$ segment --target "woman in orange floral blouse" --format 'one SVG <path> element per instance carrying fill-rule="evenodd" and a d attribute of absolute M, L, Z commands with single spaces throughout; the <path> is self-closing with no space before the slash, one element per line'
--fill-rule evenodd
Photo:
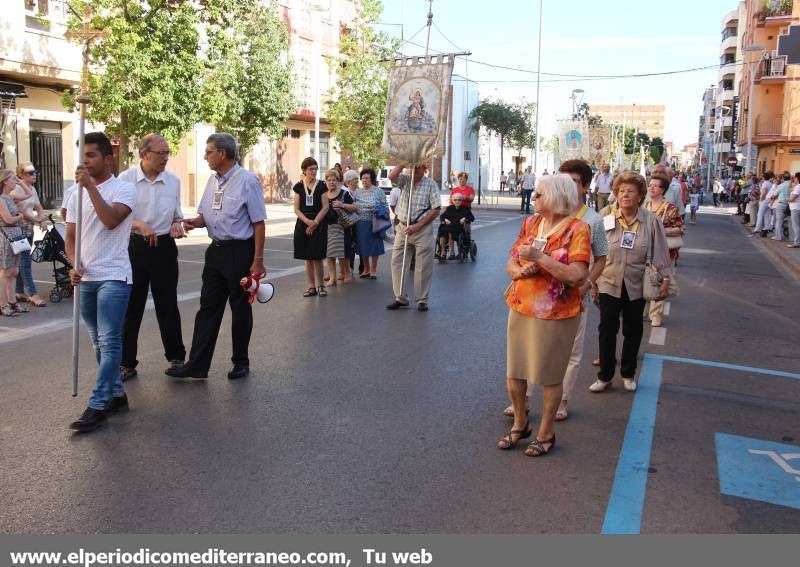
<path fill-rule="evenodd" d="M 526 220 L 510 253 L 507 269 L 512 281 L 506 293 L 506 301 L 509 308 L 507 348 L 507 386 L 515 417 L 513 427 L 498 443 L 498 448 L 505 450 L 515 447 L 519 440 L 530 437 L 533 431 L 527 419 L 526 394 L 528 383 L 541 384 L 544 390 L 542 416 L 537 434 L 526 450 L 525 455 L 536 457 L 547 454 L 555 445 L 554 420 L 562 395 L 562 382 L 578 326 L 582 305 L 579 287 L 586 281 L 591 253 L 591 237 L 588 225 L 574 217 L 579 205 L 577 188 L 568 174 L 545 176 L 539 181 L 535 198 L 537 215 Z"/>

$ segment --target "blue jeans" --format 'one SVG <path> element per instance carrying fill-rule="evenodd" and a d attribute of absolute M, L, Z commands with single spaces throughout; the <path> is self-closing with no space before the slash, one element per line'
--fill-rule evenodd
<path fill-rule="evenodd" d="M 79 283 L 81 316 L 88 329 L 99 367 L 96 384 L 88 404 L 92 408 L 100 410 L 104 409 L 112 397 L 121 396 L 124 392 L 120 372 L 120 367 L 122 348 L 122 333 L 124 320 L 132 286 L 122 281 L 108 280 L 106 281 L 90 281 Z"/>
<path fill-rule="evenodd" d="M 27 291 L 29 297 L 38 293 L 33 279 L 31 265 L 31 256 L 29 250 L 20 254 L 20 261 L 19 270 L 16 281 L 16 294 L 22 294 Z M 28 236 L 28 242 L 32 245 L 33 238 Z"/>
<path fill-rule="evenodd" d="M 527 214 L 531 214 L 531 199 L 533 191 L 532 189 L 530 190 L 523 189 L 521 195 L 521 211 Z"/>

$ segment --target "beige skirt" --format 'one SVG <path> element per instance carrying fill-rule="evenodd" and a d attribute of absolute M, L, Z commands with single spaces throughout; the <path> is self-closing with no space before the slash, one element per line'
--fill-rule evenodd
<path fill-rule="evenodd" d="M 562 383 L 579 325 L 580 317 L 558 320 L 546 320 L 524 315 L 509 309 L 507 333 L 507 377 L 526 381 L 533 384 L 548 385 L 556 385 Z"/>

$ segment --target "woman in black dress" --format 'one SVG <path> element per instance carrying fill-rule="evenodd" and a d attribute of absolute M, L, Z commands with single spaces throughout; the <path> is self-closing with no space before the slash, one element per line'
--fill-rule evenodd
<path fill-rule="evenodd" d="M 324 220 L 328 207 L 327 188 L 324 182 L 316 179 L 318 169 L 318 165 L 315 159 L 311 157 L 306 157 L 301 164 L 304 178 L 293 186 L 294 198 L 294 211 L 298 219 L 296 223 L 294 234 L 294 258 L 305 260 L 306 273 L 309 286 L 303 297 L 310 297 L 318 295 L 323 296 L 327 295 L 323 280 L 323 262 L 327 253 L 327 226 Z"/>

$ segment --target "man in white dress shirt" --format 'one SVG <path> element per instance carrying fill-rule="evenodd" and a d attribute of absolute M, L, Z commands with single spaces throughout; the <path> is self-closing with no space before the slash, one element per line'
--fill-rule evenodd
<path fill-rule="evenodd" d="M 95 386 L 85 411 L 70 427 L 79 432 L 89 431 L 99 426 L 110 413 L 128 406 L 128 400 L 123 387 L 120 374 L 122 327 L 132 285 L 131 267 L 127 251 L 133 218 L 132 213 L 136 198 L 134 186 L 118 179 L 111 172 L 113 153 L 110 141 L 102 132 L 86 133 L 82 163 L 76 170 L 75 180 L 84 190 L 73 190 L 66 205 L 66 252 L 74 269 L 70 270 L 70 280 L 80 294 L 81 316 L 88 330 L 99 367 Z M 79 266 L 75 262 L 77 223 L 77 205 L 79 197 L 82 208 L 81 239 L 81 262 Z"/>
<path fill-rule="evenodd" d="M 609 203 L 609 199 L 612 192 L 612 185 L 613 177 L 610 172 L 610 166 L 607 164 L 603 164 L 600 171 L 598 171 L 595 177 L 596 205 L 596 211 L 599 211 L 606 207 Z"/>
<path fill-rule="evenodd" d="M 177 301 L 178 269 L 178 252 L 175 240 L 184 236 L 180 203 L 180 181 L 177 176 L 165 170 L 170 154 L 170 149 L 166 140 L 158 134 L 149 134 L 141 139 L 139 151 L 141 160 L 139 164 L 122 173 L 119 178 L 134 185 L 136 189 L 136 206 L 133 213 L 134 220 L 128 249 L 133 275 L 133 285 L 124 324 L 121 372 L 123 381 L 136 377 L 138 337 L 149 290 L 152 294 L 166 360 L 173 366 L 182 365 L 186 355 L 181 329 L 181 319 Z"/>

